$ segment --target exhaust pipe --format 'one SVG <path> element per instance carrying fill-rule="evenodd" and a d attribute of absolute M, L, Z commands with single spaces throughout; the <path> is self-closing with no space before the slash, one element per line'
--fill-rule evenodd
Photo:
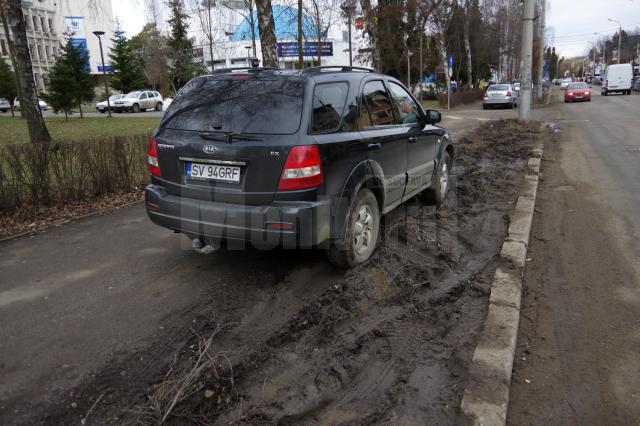
<path fill-rule="evenodd" d="M 221 249 L 221 244 L 219 240 L 212 239 L 208 238 L 204 239 L 204 238 L 199 237 L 192 240 L 192 248 L 197 252 L 201 254 L 209 254 L 217 251 Z"/>

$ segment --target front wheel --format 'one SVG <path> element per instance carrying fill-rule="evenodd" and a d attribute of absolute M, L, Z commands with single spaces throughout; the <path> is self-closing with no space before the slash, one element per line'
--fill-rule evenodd
<path fill-rule="evenodd" d="M 140 104 L 134 104 L 132 109 L 134 113 L 139 113 L 141 110 L 140 106 L 138 105 Z"/>
<path fill-rule="evenodd" d="M 379 234 L 380 224 L 380 212 L 377 200 L 372 192 L 368 189 L 364 188 L 358 192 L 348 215 L 344 240 L 334 241 L 327 254 L 329 261 L 336 266 L 343 268 L 353 267 L 364 262 L 369 259 L 375 250 Z"/>

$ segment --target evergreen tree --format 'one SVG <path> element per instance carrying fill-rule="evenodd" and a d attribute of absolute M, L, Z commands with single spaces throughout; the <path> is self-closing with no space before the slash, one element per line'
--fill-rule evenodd
<path fill-rule="evenodd" d="M 3 57 L 0 57 L 0 96 L 5 98 L 13 105 L 14 100 L 17 95 L 17 87 L 16 82 L 15 75 L 8 63 L 7 63 Z M 14 115 L 13 107 L 11 110 L 12 116 Z"/>
<path fill-rule="evenodd" d="M 82 103 L 87 102 L 92 102 L 95 98 L 95 86 L 90 74 L 90 69 L 87 51 L 80 46 L 74 46 L 69 39 L 64 49 L 64 59 L 70 70 L 74 79 L 74 83 L 71 91 L 80 112 L 81 118 L 83 118 Z"/>
<path fill-rule="evenodd" d="M 194 77 L 204 72 L 204 65 L 195 61 L 193 52 L 194 48 L 192 39 L 188 37 L 188 15 L 184 12 L 183 0 L 168 0 L 167 4 L 170 9 L 171 16 L 169 20 L 170 32 L 167 42 L 169 61 L 169 71 L 172 83 L 176 92 L 190 80 Z"/>
<path fill-rule="evenodd" d="M 76 104 L 74 89 L 75 81 L 72 70 L 62 53 L 56 60 L 53 66 L 45 78 L 48 91 L 40 95 L 52 108 L 57 113 L 61 111 L 65 112 L 65 119 L 68 120 L 68 114 Z"/>
<path fill-rule="evenodd" d="M 112 41 L 112 46 L 110 49 L 110 63 L 112 68 L 110 72 L 110 86 L 123 93 L 127 93 L 145 87 L 145 80 L 142 68 L 133 51 L 119 23 L 116 23 L 116 27 Z"/>

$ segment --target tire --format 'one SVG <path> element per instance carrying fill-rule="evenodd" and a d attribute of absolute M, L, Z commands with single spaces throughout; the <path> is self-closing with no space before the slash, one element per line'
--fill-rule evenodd
<path fill-rule="evenodd" d="M 442 157 L 438 164 L 438 168 L 434 176 L 434 179 L 430 188 L 425 191 L 427 199 L 430 203 L 435 204 L 437 208 L 440 208 L 443 204 L 449 191 L 451 178 L 450 179 L 450 174 L 452 166 L 452 162 L 449 153 L 445 151 L 442 155 Z"/>
<path fill-rule="evenodd" d="M 369 189 L 365 188 L 359 191 L 354 200 L 348 215 L 344 240 L 334 241 L 327 253 L 328 260 L 334 265 L 341 268 L 348 268 L 356 266 L 368 260 L 375 250 L 379 236 L 380 230 L 380 218 L 381 216 L 377 200 L 372 192 Z M 363 232 L 358 234 L 358 230 L 364 228 Z"/>
<path fill-rule="evenodd" d="M 161 103 L 163 102 L 158 102 L 155 107 L 155 110 L 158 111 L 162 111 L 163 104 Z"/>
<path fill-rule="evenodd" d="M 132 111 L 135 113 L 140 113 L 141 111 L 140 105 L 138 104 L 134 104 L 132 108 Z"/>
<path fill-rule="evenodd" d="M 488 108 L 488 106 L 487 105 L 483 105 L 483 110 L 487 110 Z"/>
<path fill-rule="evenodd" d="M 3 110 L 0 110 L 2 113 L 5 113 L 9 110 L 5 109 L 1 109 Z"/>
<path fill-rule="evenodd" d="M 106 110 L 102 109 L 103 110 L 99 110 L 101 114 L 105 114 L 106 112 Z"/>

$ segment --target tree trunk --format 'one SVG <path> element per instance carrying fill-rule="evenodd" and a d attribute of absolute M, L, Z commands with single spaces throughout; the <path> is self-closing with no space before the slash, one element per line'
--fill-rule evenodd
<path fill-rule="evenodd" d="M 447 51 L 444 40 L 444 34 L 440 33 L 437 37 L 437 41 L 438 51 L 442 65 L 444 70 L 447 89 L 450 87 L 451 81 L 448 72 L 448 66 L 449 66 L 448 62 Z"/>
<path fill-rule="evenodd" d="M 469 32 L 470 18 L 470 7 L 469 0 L 466 1 L 465 10 L 464 37 L 464 45 L 466 60 L 467 86 L 472 89 L 474 85 L 472 71 L 472 54 L 470 44 L 470 36 Z"/>
<path fill-rule="evenodd" d="M 361 7 L 364 14 L 366 22 L 366 31 L 369 36 L 369 40 L 371 48 L 373 68 L 379 70 L 381 66 L 381 58 L 380 49 L 378 41 L 377 23 L 377 19 L 370 0 L 360 0 Z"/>
<path fill-rule="evenodd" d="M 263 62 L 263 67 L 270 67 L 277 68 L 278 64 L 277 51 L 277 45 L 271 0 L 256 0 L 256 6 L 258 18 L 258 23 Z"/>
<path fill-rule="evenodd" d="M 18 73 L 18 65 L 16 60 L 15 51 L 15 47 L 13 43 L 9 28 L 8 19 L 4 7 L 0 7 L 0 17 L 2 20 L 4 31 L 8 46 L 10 57 L 11 62 L 14 70 L 16 77 Z M 15 79 L 18 98 L 22 104 L 23 103 L 21 88 L 18 79 Z M 11 103 L 12 107 L 11 109 L 12 117 L 16 117 L 15 116 L 13 105 L 14 100 L 9 99 L 10 104 Z M 24 114 L 21 109 L 21 117 L 24 117 Z"/>
<path fill-rule="evenodd" d="M 78 104 L 80 114 L 80 118 L 84 118 L 83 115 L 82 105 L 80 101 Z"/>
<path fill-rule="evenodd" d="M 322 19 L 321 19 L 319 7 L 318 2 L 320 0 L 316 0 L 314 3 L 316 17 L 317 17 L 316 21 L 317 43 L 317 52 L 318 66 L 321 66 L 321 54 L 322 34 L 321 23 Z"/>
<path fill-rule="evenodd" d="M 51 141 L 51 137 L 47 129 L 43 118 L 39 109 L 38 99 L 35 86 L 26 30 L 26 22 L 22 10 L 22 4 L 21 0 L 7 0 L 7 14 L 10 26 L 14 37 L 15 55 L 18 68 L 16 74 L 22 93 L 21 108 L 27 120 L 29 135 L 32 143 L 47 143 Z"/>
<path fill-rule="evenodd" d="M 297 16 L 298 32 L 297 38 L 298 36 L 298 68 L 302 69 L 304 68 L 303 47 L 303 4 L 302 0 L 298 0 L 298 12 Z"/>

